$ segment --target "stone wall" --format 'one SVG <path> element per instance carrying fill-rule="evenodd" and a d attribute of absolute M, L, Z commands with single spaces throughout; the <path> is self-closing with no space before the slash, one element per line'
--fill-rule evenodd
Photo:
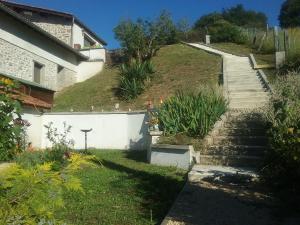
<path fill-rule="evenodd" d="M 32 16 L 25 16 L 33 23 L 57 38 L 69 45 L 72 46 L 72 20 L 69 18 L 65 18 L 57 16 L 55 16 L 47 14 L 39 14 L 35 12 L 32 12 Z"/>
<path fill-rule="evenodd" d="M 66 68 L 64 68 L 62 72 L 58 74 L 57 75 L 57 84 L 56 89 L 59 91 L 63 89 L 64 88 L 76 83 L 76 73 Z"/>
<path fill-rule="evenodd" d="M 57 64 L 37 55 L 16 46 L 0 38 L 0 72 L 30 81 L 33 81 L 34 62 L 44 65 L 44 71 L 43 76 L 41 80 L 41 85 L 56 90 L 60 88 L 71 84 L 75 82 L 76 77 L 76 73 L 72 71 L 65 68 L 65 74 L 62 78 L 58 77 L 57 70 Z"/>

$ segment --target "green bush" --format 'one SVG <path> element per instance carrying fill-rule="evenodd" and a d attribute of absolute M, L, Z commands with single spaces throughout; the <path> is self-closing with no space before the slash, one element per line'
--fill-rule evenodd
<path fill-rule="evenodd" d="M 180 133 L 185 133 L 190 136 L 195 137 L 204 137 L 208 133 L 220 116 L 226 112 L 227 108 L 227 102 L 224 98 L 220 90 L 213 88 L 206 87 L 200 89 L 199 93 L 195 94 L 190 93 L 185 95 L 183 92 L 178 92 L 175 96 L 171 97 L 163 103 L 159 110 L 159 119 L 161 127 L 167 135 L 172 135 Z"/>
<path fill-rule="evenodd" d="M 300 76 L 295 74 L 290 74 L 285 77 L 279 77 L 275 84 L 275 93 L 272 100 L 271 106 L 267 114 L 267 118 L 269 123 L 269 130 L 270 150 L 267 152 L 266 165 L 263 171 L 266 179 L 273 185 L 280 187 L 292 187 L 293 191 L 297 187 L 299 191 L 300 185 L 300 110 Z"/>
<path fill-rule="evenodd" d="M 216 22 L 208 28 L 208 31 L 211 36 L 212 42 L 232 42 L 240 44 L 242 44 L 246 42 L 246 38 L 239 27 L 230 23 L 225 20 L 219 20 Z"/>
<path fill-rule="evenodd" d="M 23 166 L 21 167 L 28 168 L 33 167 L 37 165 L 43 164 L 43 163 L 47 162 L 46 157 L 46 153 L 42 151 L 35 151 L 33 152 L 24 152 L 20 154 L 16 157 L 16 162 L 17 164 Z"/>
<path fill-rule="evenodd" d="M 0 161 L 5 161 L 13 159 L 13 158 L 19 150 L 17 145 L 20 140 L 21 134 L 21 130 L 22 132 L 21 126 L 15 124 L 14 122 L 16 117 L 21 119 L 20 110 L 20 103 L 12 98 L 12 91 L 16 88 L 16 84 L 12 80 L 0 77 L 0 90 L 5 92 L 0 94 Z"/>
<path fill-rule="evenodd" d="M 16 164 L 9 167 L 1 171 L 0 176 L 0 224 L 19 224 L 23 225 L 46 224 L 64 224 L 60 221 L 57 221 L 55 217 L 55 212 L 64 206 L 63 190 L 84 192 L 83 191 L 80 180 L 73 175 L 73 173 L 87 166 L 95 166 L 90 161 L 95 158 L 92 156 L 85 156 L 73 153 L 68 160 L 68 165 L 59 171 L 53 171 L 53 163 L 46 163 L 32 167 L 24 168 Z"/>
<path fill-rule="evenodd" d="M 146 61 L 141 63 L 137 61 L 133 60 L 131 63 L 123 64 L 121 65 L 120 70 L 119 92 L 119 94 L 122 99 L 129 100 L 134 99 L 143 92 L 146 86 L 147 85 L 145 84 L 150 82 L 151 76 L 154 72 L 154 68 L 153 64 L 149 61 Z"/>

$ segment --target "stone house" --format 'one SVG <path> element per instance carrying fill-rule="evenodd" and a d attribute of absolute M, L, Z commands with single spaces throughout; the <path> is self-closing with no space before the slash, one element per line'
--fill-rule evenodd
<path fill-rule="evenodd" d="M 99 73 L 103 68 L 106 58 L 105 41 L 103 40 L 72 14 L 36 7 L 13 3 L 0 0 L 0 74 L 29 82 L 36 85 L 41 88 L 43 87 L 48 90 L 58 91 L 77 82 L 81 82 Z"/>

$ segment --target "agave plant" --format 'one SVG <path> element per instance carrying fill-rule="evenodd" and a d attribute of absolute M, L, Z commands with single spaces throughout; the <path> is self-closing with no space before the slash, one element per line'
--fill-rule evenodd
<path fill-rule="evenodd" d="M 145 88 L 145 85 L 146 81 L 150 82 L 151 76 L 154 72 L 154 67 L 152 63 L 153 62 L 148 61 L 144 62 L 141 63 L 135 60 L 130 63 L 124 64 L 121 65 L 120 70 L 120 78 L 119 85 L 120 95 L 123 99 L 130 100 L 135 98 L 143 92 Z"/>
<path fill-rule="evenodd" d="M 159 118 L 161 127 L 166 134 L 172 134 L 185 133 L 190 136 L 195 137 L 204 137 L 210 130 L 214 124 L 227 109 L 227 103 L 223 96 L 219 90 L 215 88 L 210 88 L 204 87 L 196 94 L 190 93 L 186 94 L 182 92 L 177 92 L 176 94 L 165 101 L 159 110 Z"/>

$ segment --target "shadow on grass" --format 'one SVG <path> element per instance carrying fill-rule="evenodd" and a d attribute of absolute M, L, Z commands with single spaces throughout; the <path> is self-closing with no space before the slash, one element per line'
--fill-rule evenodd
<path fill-rule="evenodd" d="M 123 153 L 125 153 L 125 157 L 128 159 L 136 161 L 136 162 L 140 162 L 147 163 L 147 151 L 143 150 L 139 151 L 137 150 L 135 151 L 127 151 Z"/>
<path fill-rule="evenodd" d="M 150 221 L 152 216 L 154 222 L 158 224 L 163 220 L 179 193 L 182 189 L 186 179 L 178 180 L 172 177 L 162 175 L 157 172 L 147 172 L 136 169 L 134 169 L 106 160 L 101 160 L 104 166 L 109 169 L 128 174 L 128 179 L 133 179 L 135 182 L 135 189 L 137 194 L 141 196 L 143 200 L 141 208 L 146 209 L 142 212 L 144 218 Z M 131 155 L 129 151 L 128 158 L 132 157 L 136 160 L 142 160 L 145 156 L 145 152 L 134 152 L 136 153 Z M 119 183 L 113 183 L 114 187 L 118 186 L 122 189 L 122 183 L 118 182 Z"/>

